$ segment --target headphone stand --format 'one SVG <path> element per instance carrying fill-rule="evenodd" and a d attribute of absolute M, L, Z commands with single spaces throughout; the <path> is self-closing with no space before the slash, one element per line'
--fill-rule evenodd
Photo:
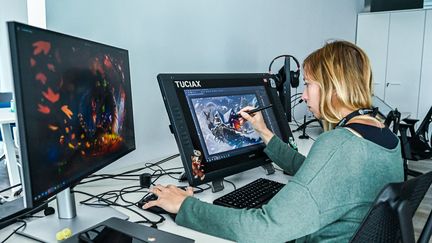
<path fill-rule="evenodd" d="M 276 83 L 276 88 L 287 118 L 288 123 L 292 121 L 291 118 L 292 113 L 291 108 L 291 87 L 296 88 L 299 84 L 300 68 L 300 64 L 298 60 L 294 56 L 290 55 L 279 55 L 273 59 L 270 63 L 268 72 L 271 74 L 271 68 L 274 61 L 280 58 L 284 58 L 284 65 L 277 74 L 272 75 Z M 291 64 L 290 59 L 292 58 L 294 60 L 297 67 L 297 71 L 291 71 Z"/>

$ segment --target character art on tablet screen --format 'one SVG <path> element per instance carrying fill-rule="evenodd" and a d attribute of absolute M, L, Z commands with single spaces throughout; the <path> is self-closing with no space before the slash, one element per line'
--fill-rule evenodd
<path fill-rule="evenodd" d="M 200 180 L 204 180 L 205 176 L 204 169 L 203 170 L 204 165 L 202 163 L 202 153 L 198 150 L 193 149 L 193 155 L 191 156 L 192 166 L 192 172 L 194 176 L 195 179 L 199 178 Z"/>
<path fill-rule="evenodd" d="M 194 98 L 191 100 L 193 105 L 198 124 L 205 142 L 206 147 L 209 155 L 246 147 L 262 143 L 262 140 L 257 132 L 253 128 L 249 122 L 240 125 L 239 118 L 235 118 L 235 114 L 242 108 L 246 106 L 257 106 L 258 104 L 257 99 L 255 94 L 246 94 L 242 95 L 237 95 L 210 97 Z"/>

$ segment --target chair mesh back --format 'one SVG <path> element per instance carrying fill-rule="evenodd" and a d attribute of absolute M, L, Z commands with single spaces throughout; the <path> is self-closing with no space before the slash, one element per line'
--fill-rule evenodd
<path fill-rule="evenodd" d="M 411 215 L 410 222 L 406 222 L 412 225 L 412 217 L 426 194 L 432 182 L 432 172 L 428 173 L 405 182 L 397 183 L 392 183 L 386 186 L 380 193 L 366 217 L 351 240 L 352 243 L 374 242 L 378 243 L 383 242 L 399 242 L 402 237 L 402 231 L 406 235 L 408 235 L 406 230 L 401 231 L 400 225 L 399 220 L 402 219 L 401 223 L 405 221 L 403 217 L 398 215 L 398 211 L 397 207 L 404 201 L 408 201 L 408 211 Z M 414 239 L 414 234 L 408 237 Z"/>
<path fill-rule="evenodd" d="M 383 202 L 378 204 L 373 207 L 365 221 L 364 221 L 351 241 L 357 243 L 369 243 L 371 242 L 378 243 L 397 242 L 400 238 L 400 228 L 398 218 L 394 211 L 387 202 Z"/>
<path fill-rule="evenodd" d="M 408 199 L 409 205 L 409 207 L 412 213 L 412 216 L 414 216 L 415 212 L 419 206 L 424 197 L 428 190 L 432 182 L 432 172 L 429 172 L 429 173 L 411 180 L 410 180 L 403 184 L 402 189 L 403 193 L 407 193 L 403 196 Z"/>

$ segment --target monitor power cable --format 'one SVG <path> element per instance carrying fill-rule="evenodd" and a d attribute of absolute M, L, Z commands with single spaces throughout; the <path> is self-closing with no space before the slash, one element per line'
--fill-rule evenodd
<path fill-rule="evenodd" d="M 168 157 L 154 163 L 148 163 L 143 167 L 142 167 L 124 172 L 117 174 L 98 174 L 87 176 L 89 177 L 85 178 L 90 180 L 82 181 L 79 183 L 80 185 L 101 180 L 110 179 L 117 178 L 115 177 L 125 176 L 129 174 L 137 172 L 142 170 L 147 169 L 152 166 L 162 164 L 171 160 L 178 157 L 179 155 L 180 154 L 175 154 L 173 155 Z"/>

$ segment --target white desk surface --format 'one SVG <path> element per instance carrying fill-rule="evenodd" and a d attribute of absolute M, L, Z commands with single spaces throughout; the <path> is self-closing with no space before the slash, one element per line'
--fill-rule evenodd
<path fill-rule="evenodd" d="M 227 240 L 198 232 L 178 225 L 167 215 L 165 220 L 162 224 L 158 225 L 158 229 L 194 239 L 198 243 L 227 242 L 232 242 Z M 266 175 L 263 167 L 259 167 L 225 178 L 234 183 L 238 188 L 258 178 L 266 178 L 280 182 L 287 183 L 290 177 L 278 170 L 272 175 Z M 95 195 L 107 191 L 122 188 L 133 185 L 139 185 L 138 181 L 104 180 L 77 186 L 76 190 L 84 191 Z M 213 193 L 209 189 L 194 196 L 203 201 L 210 202 L 219 197 L 233 191 L 233 186 L 224 181 L 225 190 L 217 193 Z M 311 139 L 305 140 L 297 139 L 297 136 L 301 133 L 296 133 L 296 142 L 298 143 L 300 152 L 306 153 L 313 142 Z M 183 166 L 179 157 L 160 165 L 165 169 Z M 162 184 L 187 185 L 187 183 L 180 183 L 168 176 L 163 176 L 156 182 Z M 0 236 L 1 241 L 22 223 L 16 223 L 1 230 Z M 119 211 L 129 216 L 129 221 L 137 221 L 142 219 L 139 216 L 123 208 L 114 207 Z M 20 235 L 15 234 L 7 241 L 12 242 L 34 242 Z M 142 192 L 138 194 L 126 194 L 125 199 L 131 201 L 137 201 L 143 196 Z M 159 217 L 145 211 L 134 207 L 147 217 L 155 221 Z M 117 173 L 144 166 L 144 163 L 136 165 L 129 166 L 123 170 L 114 173 Z M 81 200 L 89 198 L 80 194 L 75 194 L 75 198 L 77 203 Z M 139 173 L 153 172 L 147 169 Z M 51 206 L 55 207 L 54 203 L 52 201 Z M 57 217 L 55 214 L 48 217 Z"/>
<path fill-rule="evenodd" d="M 0 108 L 0 124 L 10 123 L 14 123 L 16 120 L 16 114 L 15 112 L 11 112 L 10 108 Z"/>

